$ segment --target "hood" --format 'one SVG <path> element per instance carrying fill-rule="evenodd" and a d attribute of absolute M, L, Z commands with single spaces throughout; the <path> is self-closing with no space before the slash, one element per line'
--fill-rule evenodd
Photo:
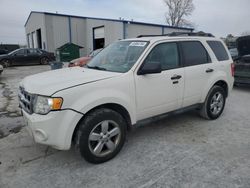
<path fill-rule="evenodd" d="M 250 36 L 243 36 L 245 37 L 240 37 L 238 38 L 236 44 L 237 42 L 237 48 L 239 53 L 239 57 L 241 57 L 246 55 L 250 55 Z"/>
<path fill-rule="evenodd" d="M 72 87 L 79 85 L 97 81 L 100 80 L 111 78 L 117 76 L 119 76 L 121 73 L 110 72 L 84 68 L 80 67 L 73 67 L 71 68 L 67 68 L 55 70 L 50 71 L 37 74 L 24 78 L 20 84 L 20 86 L 25 88 L 24 89 L 28 92 L 34 94 L 38 94 L 47 96 L 51 96 L 54 93 L 60 90 Z"/>

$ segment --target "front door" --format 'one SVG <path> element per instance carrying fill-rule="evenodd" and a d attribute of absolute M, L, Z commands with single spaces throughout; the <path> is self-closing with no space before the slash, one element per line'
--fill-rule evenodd
<path fill-rule="evenodd" d="M 184 71 L 180 64 L 179 56 L 178 47 L 177 43 L 173 42 L 167 42 L 163 43 L 160 43 L 154 46 L 154 47 L 143 62 L 142 66 L 147 63 L 160 62 L 162 67 L 162 72 L 157 74 L 138 75 L 135 71 L 136 96 L 137 108 L 137 120 L 141 120 L 143 119 L 175 110 L 181 107 L 184 87 Z"/>
<path fill-rule="evenodd" d="M 14 54 L 13 59 L 13 64 L 16 65 L 21 65 L 26 64 L 24 63 L 28 60 L 27 55 L 27 50 L 25 49 L 20 49 Z"/>
<path fill-rule="evenodd" d="M 27 49 L 27 64 L 39 64 L 40 62 L 40 55 L 38 50 L 36 49 Z"/>

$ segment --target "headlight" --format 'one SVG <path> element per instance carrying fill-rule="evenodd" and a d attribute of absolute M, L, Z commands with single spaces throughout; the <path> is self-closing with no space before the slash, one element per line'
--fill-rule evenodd
<path fill-rule="evenodd" d="M 60 110 L 63 102 L 63 99 L 61 98 L 55 98 L 40 96 L 36 96 L 34 102 L 33 109 L 34 113 L 41 114 L 43 115 L 49 113 L 51 111 L 56 110 Z"/>

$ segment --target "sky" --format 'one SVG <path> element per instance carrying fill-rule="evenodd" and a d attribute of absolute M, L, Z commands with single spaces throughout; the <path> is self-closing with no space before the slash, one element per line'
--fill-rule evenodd
<path fill-rule="evenodd" d="M 12 43 L 25 44 L 26 41 L 24 25 L 31 11 L 36 11 L 49 12 L 82 16 L 118 19 L 121 17 L 127 20 L 132 20 L 136 21 L 163 24 L 166 24 L 165 19 L 165 14 L 167 9 L 162 0 L 83 0 L 0 0 L 0 43 Z M 193 0 L 195 7 L 193 14 L 187 19 L 193 22 L 197 31 L 203 31 L 212 33 L 218 37 L 224 37 L 228 34 L 232 34 L 238 36 L 245 32 L 250 32 L 250 20 L 249 22 L 250 14 L 250 0 Z"/>

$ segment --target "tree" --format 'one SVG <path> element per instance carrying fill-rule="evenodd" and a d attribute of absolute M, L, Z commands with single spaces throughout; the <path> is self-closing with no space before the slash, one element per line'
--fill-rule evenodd
<path fill-rule="evenodd" d="M 193 26 L 193 23 L 192 23 L 184 18 L 187 17 L 191 15 L 195 8 L 194 3 L 193 5 L 193 0 L 163 0 L 166 5 L 168 9 L 168 12 L 165 14 L 166 18 L 166 22 L 171 26 L 181 27 L 182 26 Z"/>

